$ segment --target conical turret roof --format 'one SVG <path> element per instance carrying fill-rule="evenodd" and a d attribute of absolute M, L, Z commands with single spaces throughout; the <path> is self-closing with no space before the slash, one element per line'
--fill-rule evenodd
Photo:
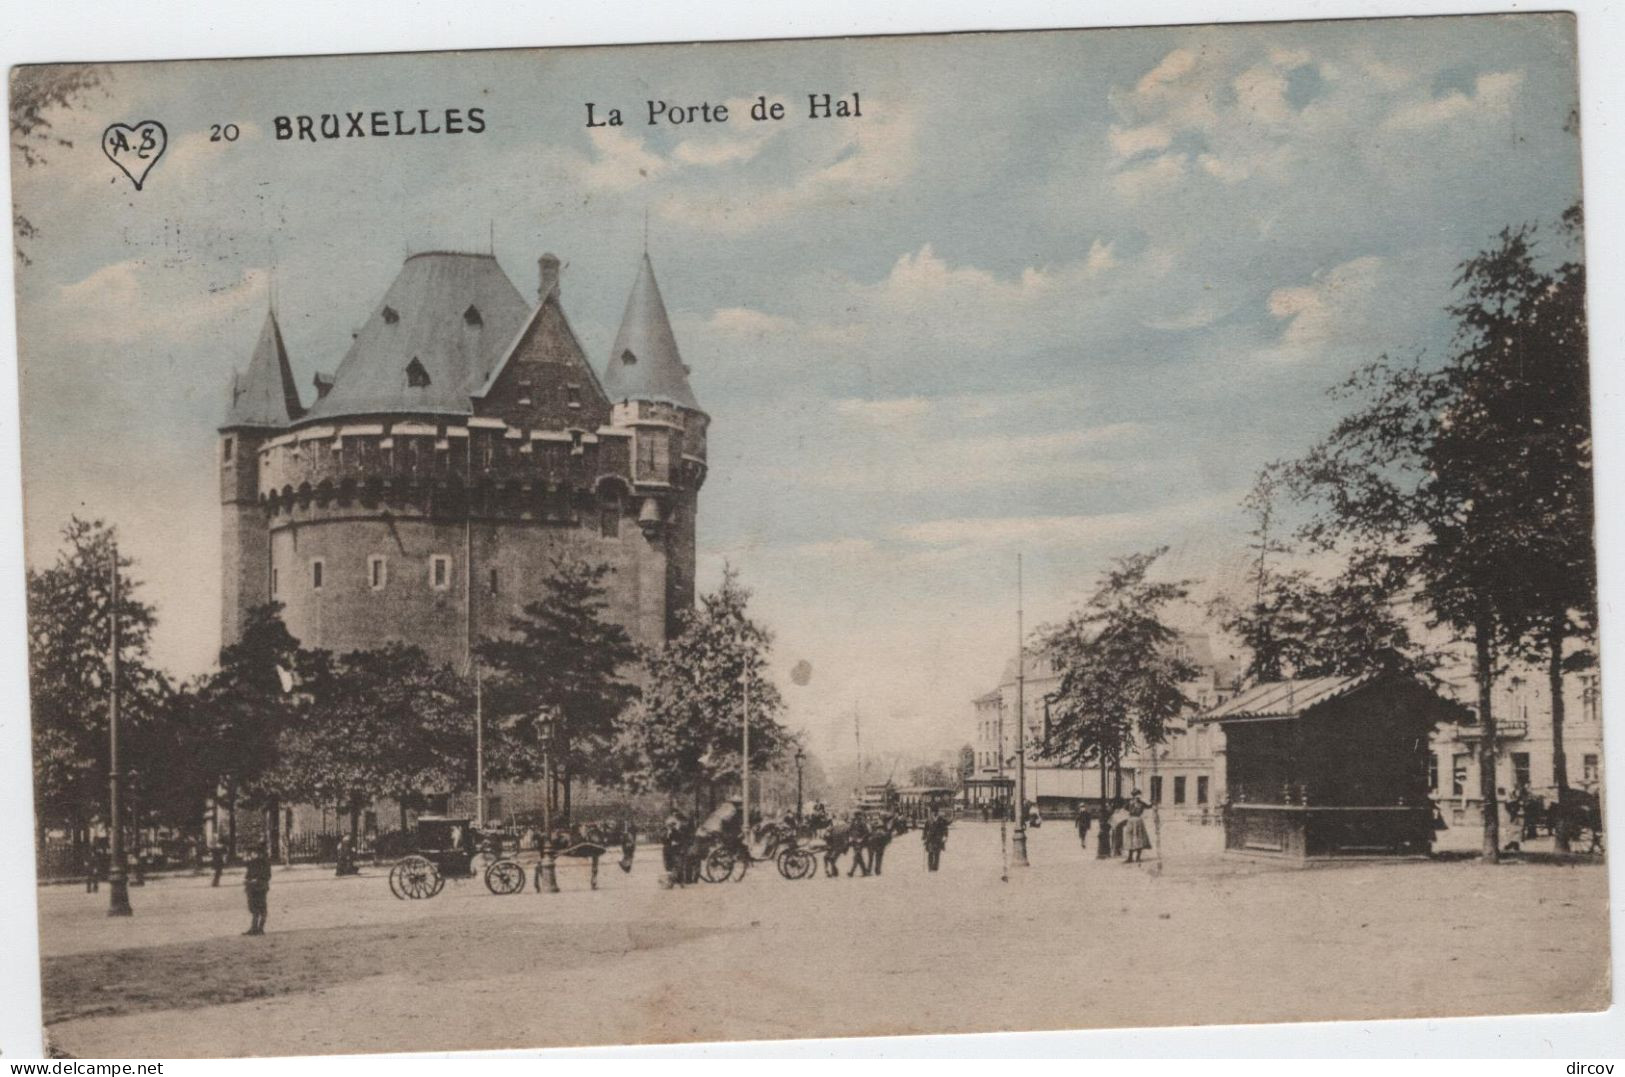
<path fill-rule="evenodd" d="M 485 254 L 433 251 L 410 255 L 380 303 L 359 333 L 334 375 L 331 389 L 312 406 L 310 418 L 389 413 L 470 414 L 470 396 L 484 384 L 531 310 L 494 258 Z"/>
<path fill-rule="evenodd" d="M 691 388 L 656 280 L 650 259 L 645 252 L 606 368 L 605 389 L 612 402 L 632 399 L 665 401 L 700 411 Z"/>
<path fill-rule="evenodd" d="M 302 416 L 303 410 L 279 327 L 273 312 L 268 312 L 246 373 L 233 376 L 231 398 L 225 426 L 282 427 Z"/>

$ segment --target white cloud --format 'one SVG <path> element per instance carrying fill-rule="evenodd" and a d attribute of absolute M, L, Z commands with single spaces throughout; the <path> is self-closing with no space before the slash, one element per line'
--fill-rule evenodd
<path fill-rule="evenodd" d="M 1179 184 L 1189 172 L 1189 158 L 1186 154 L 1168 153 L 1155 157 L 1146 163 L 1117 172 L 1112 181 L 1114 190 L 1121 196 L 1130 201 L 1136 201 L 1166 194 Z"/>
<path fill-rule="evenodd" d="M 1476 79 L 1473 93 L 1469 95 L 1457 90 L 1440 97 L 1434 97 L 1401 106 L 1386 120 L 1385 127 L 1404 131 L 1420 131 L 1478 117 L 1501 117 L 1508 113 L 1525 79 L 1523 70 L 1486 73 Z"/>
<path fill-rule="evenodd" d="M 1163 127 L 1148 124 L 1143 126 L 1128 128 L 1114 125 L 1110 128 L 1108 136 L 1113 150 L 1121 158 L 1132 158 L 1148 152 L 1161 151 L 1167 148 L 1173 139 L 1170 132 Z"/>
<path fill-rule="evenodd" d="M 912 176 L 917 164 L 918 119 L 908 107 L 900 107 L 859 121 L 830 121 L 796 141 L 802 171 L 787 183 L 754 186 L 741 176 L 724 188 L 713 183 L 684 188 L 662 202 L 658 211 L 664 219 L 691 228 L 735 234 L 770 225 L 782 228 L 811 211 L 838 210 L 897 187 Z"/>
<path fill-rule="evenodd" d="M 1286 322 L 1281 338 L 1281 357 L 1301 355 L 1304 350 L 1323 346 L 1361 332 L 1368 323 L 1366 303 L 1376 289 L 1384 260 L 1374 256 L 1366 256 L 1340 264 L 1318 275 L 1307 285 L 1279 288 L 1272 292 L 1268 301 L 1268 309 L 1273 316 Z"/>
<path fill-rule="evenodd" d="M 895 532 L 902 539 L 932 547 L 957 547 L 981 550 L 1026 547 L 1034 548 L 1090 546 L 1105 543 L 1118 544 L 1128 541 L 1156 542 L 1171 526 L 1194 523 L 1219 511 L 1234 509 L 1239 495 L 1237 491 L 1227 491 L 1144 511 L 1081 515 L 981 517 L 960 517 L 930 520 L 898 527 Z"/>
<path fill-rule="evenodd" d="M 844 399 L 836 401 L 835 408 L 839 414 L 879 425 L 887 426 L 923 416 L 932 410 L 932 403 L 918 396 L 897 399 L 877 400 Z"/>
<path fill-rule="evenodd" d="M 589 132 L 592 148 L 592 155 L 579 166 L 578 179 L 583 187 L 617 192 L 627 190 L 664 174 L 670 165 L 666 158 L 648 148 L 644 139 L 614 127 L 602 127 Z"/>

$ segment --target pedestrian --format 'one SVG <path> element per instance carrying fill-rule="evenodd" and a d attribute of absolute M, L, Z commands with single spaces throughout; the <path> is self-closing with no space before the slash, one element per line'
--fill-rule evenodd
<path fill-rule="evenodd" d="M 263 935 L 268 912 L 268 893 L 271 881 L 271 865 L 267 851 L 263 845 L 256 845 L 251 851 L 246 867 L 244 884 L 251 924 L 245 935 Z"/>
<path fill-rule="evenodd" d="M 217 839 L 210 852 L 210 857 L 213 874 L 211 886 L 218 887 L 226 864 L 226 849 L 222 841 Z"/>
<path fill-rule="evenodd" d="M 870 868 L 868 863 L 867 848 L 869 840 L 869 828 L 863 813 L 857 813 L 852 816 L 848 829 L 850 846 L 854 858 L 847 874 L 850 878 L 854 872 L 861 870 L 864 877 L 870 876 Z"/>
<path fill-rule="evenodd" d="M 1075 824 L 1082 849 L 1087 852 L 1089 848 L 1089 834 L 1092 822 L 1092 816 L 1086 803 L 1079 803 Z"/>
<path fill-rule="evenodd" d="M 339 877 L 358 874 L 358 868 L 356 867 L 354 849 L 349 836 L 342 835 L 337 845 L 335 875 Z"/>
<path fill-rule="evenodd" d="M 632 869 L 637 841 L 637 832 L 635 823 L 630 820 L 624 820 L 621 826 L 620 837 L 620 846 L 622 855 L 619 865 L 622 871 L 629 874 Z"/>
<path fill-rule="evenodd" d="M 926 822 L 922 830 L 922 839 L 927 853 L 928 871 L 935 872 L 939 869 L 942 852 L 945 846 L 949 823 L 945 814 L 937 810 Z"/>
<path fill-rule="evenodd" d="M 1111 803 L 1111 808 L 1107 821 L 1111 833 L 1110 846 L 1113 857 L 1122 856 L 1124 849 L 1124 835 L 1128 817 L 1125 804 L 1121 797 L 1114 797 Z"/>
<path fill-rule="evenodd" d="M 881 875 L 886 850 L 896 830 L 896 819 L 891 813 L 887 812 L 881 815 L 867 839 L 870 872 L 877 876 Z"/>
<path fill-rule="evenodd" d="M 667 888 L 684 885 L 686 881 L 684 867 L 686 818 L 681 810 L 674 807 L 663 824 L 661 837 L 663 864 L 665 875 L 663 885 Z"/>
<path fill-rule="evenodd" d="M 1125 810 L 1128 817 L 1125 827 L 1124 844 L 1127 851 L 1126 863 L 1141 863 L 1144 849 L 1151 848 L 1151 840 L 1142 815 L 1148 806 L 1142 798 L 1140 790 L 1134 789 Z"/>
<path fill-rule="evenodd" d="M 84 871 L 85 892 L 90 893 L 98 892 L 100 879 L 98 858 L 94 849 L 90 846 L 86 846 L 82 856 L 82 864 Z"/>

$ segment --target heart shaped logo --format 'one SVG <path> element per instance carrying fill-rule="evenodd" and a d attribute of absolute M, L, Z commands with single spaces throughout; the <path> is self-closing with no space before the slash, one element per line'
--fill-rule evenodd
<path fill-rule="evenodd" d="M 149 120 L 130 125 L 115 123 L 108 126 L 102 135 L 102 147 L 107 157 L 132 181 L 137 191 L 141 190 L 147 175 L 165 151 L 167 144 L 167 133 L 163 124 L 157 121 Z"/>

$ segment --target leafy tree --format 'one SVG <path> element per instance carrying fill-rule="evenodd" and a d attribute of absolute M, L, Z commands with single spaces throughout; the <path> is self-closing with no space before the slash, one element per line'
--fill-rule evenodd
<path fill-rule="evenodd" d="M 447 667 L 434 665 L 419 648 L 393 642 L 378 650 L 352 652 L 336 658 L 319 651 L 307 656 L 302 671 L 296 720 L 281 731 L 278 767 L 271 777 L 285 797 L 348 806 L 353 836 L 361 806 L 383 796 L 405 803 L 426 790 L 453 790 L 466 787 L 473 780 L 473 702 L 468 680 Z"/>
<path fill-rule="evenodd" d="M 62 531 L 64 544 L 52 566 L 41 570 L 30 569 L 27 576 L 30 689 L 36 811 L 42 827 L 52 821 L 73 827 L 77 838 L 94 818 L 102 818 L 107 790 L 111 583 L 116 531 L 105 523 L 73 517 Z M 146 727 L 160 719 L 169 688 L 165 677 L 149 663 L 150 634 L 157 618 L 153 608 L 137 597 L 140 584 L 128 575 L 133 562 L 121 554 L 118 559 L 119 682 L 122 732 L 133 750 Z M 141 752 L 132 750 L 128 762 L 140 768 Z"/>
<path fill-rule="evenodd" d="M 1041 645 L 1060 665 L 1060 682 L 1050 695 L 1050 735 L 1042 750 L 1045 756 L 1070 766 L 1100 765 L 1102 780 L 1102 808 L 1105 812 L 1105 774 L 1138 744 L 1161 745 L 1169 734 L 1169 723 L 1190 707 L 1182 685 L 1197 676 L 1200 670 L 1174 647 L 1178 633 L 1162 620 L 1167 607 L 1188 597 L 1190 581 L 1155 581 L 1149 577 L 1156 560 L 1167 551 L 1165 547 L 1116 559 L 1085 604 L 1060 623 L 1038 629 Z"/>
<path fill-rule="evenodd" d="M 773 640 L 770 632 L 747 615 L 749 591 L 740 584 L 736 571 L 728 569 L 718 590 L 701 596 L 697 607 L 681 614 L 681 633 L 648 659 L 648 683 L 633 740 L 643 766 L 643 781 L 669 795 L 689 793 L 714 805 L 720 783 L 740 780 L 745 679 L 749 677 L 751 767 L 763 768 L 794 743 L 778 719 L 784 707 L 778 688 L 764 675 Z"/>
<path fill-rule="evenodd" d="M 942 763 L 928 763 L 912 767 L 909 772 L 909 784 L 915 786 L 946 788 L 957 787 L 958 781 Z"/>
<path fill-rule="evenodd" d="M 32 65 L 13 68 L 9 112 L 11 149 L 26 167 L 33 168 L 46 162 L 45 149 L 49 147 L 71 148 L 73 143 L 56 132 L 48 114 L 57 109 L 70 110 L 81 104 L 87 93 L 103 84 L 109 77 L 109 69 L 99 65 Z M 13 202 L 16 257 L 24 265 L 30 264 L 23 243 L 37 235 L 37 229 Z"/>
<path fill-rule="evenodd" d="M 1249 660 L 1244 676 L 1255 681 L 1273 681 L 1281 679 L 1295 662 L 1294 645 L 1300 642 L 1304 631 L 1303 588 L 1308 579 L 1303 572 L 1284 573 L 1274 567 L 1274 559 L 1292 552 L 1292 547 L 1281 538 L 1277 514 L 1278 493 L 1282 483 L 1281 464 L 1270 464 L 1261 470 L 1242 507 L 1252 520 L 1250 549 L 1255 553 L 1249 571 L 1250 603 L 1219 595 L 1210 605 L 1210 611 L 1225 630 L 1238 637 L 1248 650 Z"/>
<path fill-rule="evenodd" d="M 1425 674 L 1437 666 L 1437 658 L 1414 637 L 1407 611 L 1409 578 L 1404 560 L 1395 561 L 1381 543 L 1370 543 L 1347 559 L 1338 573 L 1327 580 L 1303 568 L 1276 568 L 1275 560 L 1295 553 L 1293 545 L 1281 536 L 1276 501 L 1310 474 L 1308 465 L 1271 465 L 1264 470 L 1242 507 L 1254 518 L 1252 550 L 1258 551 L 1249 574 L 1249 593 L 1241 599 L 1222 594 L 1209 603 L 1209 612 L 1248 648 L 1250 659 L 1243 675 L 1254 681 L 1347 674 L 1382 668 Z"/>
<path fill-rule="evenodd" d="M 225 794 L 228 817 L 227 849 L 235 853 L 239 800 L 246 794 L 250 802 L 273 807 L 285 792 L 278 767 L 280 741 L 286 731 L 299 719 L 301 700 L 293 691 L 296 680 L 310 675 L 316 656 L 301 647 L 282 622 L 280 603 L 269 603 L 250 610 L 239 639 L 220 650 L 218 669 L 202 681 L 189 705 L 200 730 L 199 764 Z"/>
<path fill-rule="evenodd" d="M 640 695 L 638 687 L 624 676 L 640 656 L 624 627 L 607 618 L 608 602 L 604 579 L 612 571 L 608 566 L 557 558 L 545 583 L 545 595 L 512 621 L 512 637 L 484 640 L 477 649 L 478 660 L 496 674 L 484 687 L 484 710 L 492 716 L 494 772 L 510 778 L 533 779 L 542 775 L 542 719 L 547 713 L 558 717 L 552 758 L 563 789 L 563 817 L 569 818 L 571 784 L 578 777 L 597 782 L 617 781 L 625 769 L 618 750 L 628 705 Z"/>
<path fill-rule="evenodd" d="M 1582 269 L 1571 263 L 1550 274 L 1537 268 L 1532 228 L 1506 229 L 1492 248 L 1462 262 L 1457 281 L 1459 299 L 1450 309 L 1458 327 L 1454 352 L 1440 367 L 1382 359 L 1353 375 L 1338 391 L 1358 404 L 1294 470 L 1297 491 L 1321 504 L 1321 511 L 1301 533 L 1321 548 L 1349 550 L 1351 565 L 1378 566 L 1390 594 L 1412 588 L 1437 624 L 1447 626 L 1471 647 L 1478 698 L 1485 858 L 1497 859 L 1499 843 L 1493 687 L 1505 658 L 1545 647 L 1555 697 L 1561 701 L 1565 641 L 1590 623 L 1595 603 Z M 1562 703 L 1554 707 L 1554 725 L 1561 727 Z"/>

